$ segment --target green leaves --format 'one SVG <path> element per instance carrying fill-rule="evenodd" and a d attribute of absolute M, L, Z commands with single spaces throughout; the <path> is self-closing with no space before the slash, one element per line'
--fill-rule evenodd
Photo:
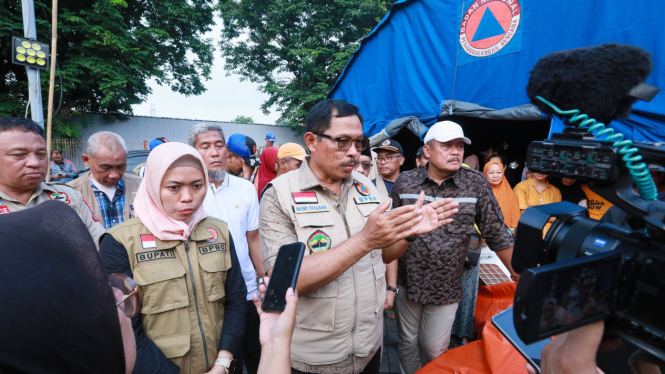
<path fill-rule="evenodd" d="M 63 92 L 63 103 L 54 128 L 57 136 L 74 137 L 78 133 L 67 126 L 67 121 L 75 112 L 99 113 L 121 117 L 132 113 L 131 106 L 145 100 L 150 91 L 146 81 L 152 79 L 185 95 L 197 95 L 205 91 L 203 81 L 210 78 L 214 47 L 213 41 L 202 37 L 212 27 L 215 8 L 215 0 L 59 0 L 58 37 L 58 62 L 63 82 L 62 89 L 56 76 L 55 106 L 57 107 L 61 88 Z M 23 67 L 11 64 L 11 59 L 0 59 L 0 115 L 23 115 L 28 98 L 26 73 Z M 11 56 L 11 36 L 23 35 L 21 0 L 0 0 L 0 53 L 4 56 Z M 37 36 L 40 41 L 50 42 L 50 0 L 35 0 Z M 47 106 L 49 71 L 42 71 L 41 78 L 44 110 Z"/>
<path fill-rule="evenodd" d="M 250 124 L 254 123 L 254 121 L 252 117 L 246 116 L 237 116 L 234 120 L 235 123 L 246 124 Z"/>
<path fill-rule="evenodd" d="M 287 123 L 299 132 L 304 129 L 302 125 L 307 112 L 318 102 L 324 99 L 362 39 L 387 12 L 393 1 L 361 0 L 220 0 L 219 4 L 223 25 L 220 45 L 228 73 L 235 73 L 252 82 L 259 83 L 261 91 L 268 94 L 269 98 L 261 107 L 266 115 L 273 106 L 282 113 L 280 122 Z"/>

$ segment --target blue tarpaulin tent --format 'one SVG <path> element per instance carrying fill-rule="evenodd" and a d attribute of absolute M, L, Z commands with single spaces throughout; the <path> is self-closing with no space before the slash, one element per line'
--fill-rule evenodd
<path fill-rule="evenodd" d="M 358 106 L 365 118 L 365 133 L 371 136 L 379 133 L 392 121 L 408 117 L 403 123 L 419 136 L 438 119 L 449 114 L 490 119 L 537 120 L 541 113 L 529 103 L 525 90 L 531 68 L 543 56 L 551 52 L 612 42 L 641 46 L 652 54 L 654 69 L 647 83 L 665 89 L 665 8 L 660 1 L 582 0 L 399 0 L 373 31 L 364 39 L 327 97 L 344 99 Z M 665 141 L 665 90 L 649 103 L 637 102 L 630 118 L 614 122 L 612 126 L 634 140 Z M 561 122 L 554 120 L 551 129 L 561 128 Z M 416 126 L 411 123 L 416 118 L 425 125 Z"/>

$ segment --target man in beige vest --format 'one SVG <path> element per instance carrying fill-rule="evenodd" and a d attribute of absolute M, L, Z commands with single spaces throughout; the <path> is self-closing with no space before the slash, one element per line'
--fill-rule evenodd
<path fill-rule="evenodd" d="M 379 193 L 388 197 L 390 194 L 392 186 L 400 174 L 400 168 L 403 164 L 405 160 L 402 148 L 400 144 L 394 140 L 387 139 L 371 150 L 377 154 L 376 160 L 378 173 L 377 178 L 371 182 L 377 187 Z M 396 260 L 386 265 L 387 296 L 384 308 L 389 318 L 395 318 L 391 310 L 398 291 L 397 282 L 398 264 Z"/>
<path fill-rule="evenodd" d="M 33 207 L 46 201 L 60 201 L 68 205 L 76 211 L 86 225 L 95 243 L 104 230 L 99 221 L 92 212 L 88 204 L 78 192 L 65 185 L 44 183 L 44 179 L 48 170 L 46 145 L 43 129 L 33 121 L 18 117 L 0 117 L 0 182 L 0 214 L 7 214 Z M 26 235 L 29 235 L 30 228 L 26 228 Z"/>
<path fill-rule="evenodd" d="M 383 319 L 382 311 L 386 295 L 385 265 L 404 253 L 415 235 L 427 233 L 450 222 L 457 204 L 448 199 L 423 205 L 424 195 L 416 204 L 388 211 L 391 201 L 384 201 L 369 179 L 353 171 L 357 164 L 360 153 L 370 142 L 363 134 L 362 119 L 357 107 L 342 100 L 326 100 L 314 106 L 307 116 L 305 142 L 311 153 L 299 169 L 276 178 L 267 187 L 260 204 L 259 227 L 261 249 L 265 271 L 271 273 L 280 245 L 303 241 L 307 247 L 297 286 L 299 297 L 296 323 L 291 348 L 292 373 L 378 373 L 381 351 Z"/>
<path fill-rule="evenodd" d="M 82 194 L 86 201 L 90 203 L 95 216 L 99 218 L 105 230 L 134 217 L 134 198 L 142 179 L 130 174 L 124 174 L 127 167 L 127 147 L 125 141 L 117 134 L 105 130 L 94 134 L 88 139 L 86 153 L 82 155 L 83 163 L 91 170 L 67 184 Z"/>
<path fill-rule="evenodd" d="M 376 160 L 378 173 L 377 178 L 371 182 L 376 185 L 380 193 L 389 196 L 391 191 L 392 186 L 397 178 L 400 174 L 400 168 L 404 162 L 405 158 L 404 159 L 402 148 L 400 144 L 394 140 L 390 139 L 387 139 L 378 146 L 371 149 L 377 154 Z"/>

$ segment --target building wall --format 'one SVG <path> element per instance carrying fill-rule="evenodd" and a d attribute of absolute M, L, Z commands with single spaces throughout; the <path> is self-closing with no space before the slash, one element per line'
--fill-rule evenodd
<path fill-rule="evenodd" d="M 86 127 L 81 127 L 82 138 L 85 142 L 91 134 L 100 131 L 109 131 L 119 134 L 128 142 L 134 142 L 149 141 L 158 137 L 165 137 L 171 141 L 186 142 L 188 130 L 197 123 L 204 122 L 210 122 L 218 124 L 222 127 L 227 138 L 232 134 L 239 133 L 249 136 L 260 146 L 265 145 L 265 137 L 268 132 L 273 132 L 276 136 L 276 145 L 293 142 L 305 145 L 302 136 L 296 137 L 294 132 L 288 127 L 258 124 L 240 124 L 228 122 L 205 121 L 195 120 L 133 116 L 125 121 L 117 121 L 110 123 L 105 122 L 101 115 L 87 115 L 75 119 Z"/>

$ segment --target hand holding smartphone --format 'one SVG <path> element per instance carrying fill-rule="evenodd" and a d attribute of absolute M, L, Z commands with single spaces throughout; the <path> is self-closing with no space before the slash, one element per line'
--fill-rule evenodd
<path fill-rule="evenodd" d="M 289 287 L 295 290 L 306 247 L 303 243 L 294 243 L 281 246 L 278 252 L 277 256 L 270 279 L 261 307 L 265 311 L 284 311 L 286 307 L 286 293 Z"/>

